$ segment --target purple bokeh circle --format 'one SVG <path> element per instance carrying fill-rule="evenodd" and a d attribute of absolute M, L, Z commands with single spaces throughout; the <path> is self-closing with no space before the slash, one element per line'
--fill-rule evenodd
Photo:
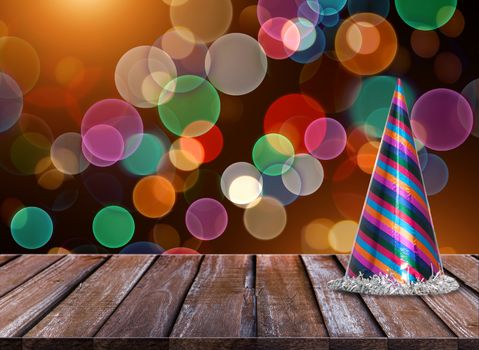
<path fill-rule="evenodd" d="M 83 138 L 91 128 L 100 125 L 107 125 L 116 129 L 120 135 L 124 146 L 123 153 L 119 159 L 123 159 L 131 155 L 140 146 L 142 139 L 137 137 L 131 138 L 135 135 L 143 134 L 143 123 L 140 115 L 134 107 L 125 101 L 117 99 L 106 99 L 95 103 L 88 109 L 83 118 L 81 126 L 81 134 Z M 103 159 L 100 153 L 88 146 L 87 147 L 88 151 L 98 158 L 108 161 L 108 158 Z"/>
<path fill-rule="evenodd" d="M 185 221 L 188 231 L 195 237 L 201 240 L 212 240 L 217 238 L 224 233 L 228 223 L 228 215 L 226 210 L 220 202 L 211 198 L 201 198 L 192 203 L 187 210 L 185 217 Z"/>
<path fill-rule="evenodd" d="M 22 112 L 23 106 L 23 95 L 22 91 L 16 81 L 8 75 L 0 72 L 0 132 L 3 132 L 11 128 L 19 119 Z"/>
<path fill-rule="evenodd" d="M 305 132 L 304 139 L 305 146 L 310 154 L 317 159 L 328 160 L 335 158 L 341 154 L 346 146 L 347 136 L 345 129 L 339 122 L 334 119 L 328 118 L 319 118 L 310 123 Z"/>
<path fill-rule="evenodd" d="M 122 136 L 117 129 L 109 125 L 100 124 L 92 127 L 84 134 L 82 141 L 82 150 L 86 158 L 93 164 L 99 166 L 106 166 L 114 163 L 121 159 L 124 153 L 124 142 Z"/>
<path fill-rule="evenodd" d="M 276 0 L 259 0 L 257 6 L 257 16 L 260 24 L 268 35 L 277 40 L 282 40 L 280 31 L 271 30 L 263 26 L 267 21 L 273 18 L 280 18 L 288 20 L 292 20 L 299 17 L 304 18 L 313 24 L 313 26 L 317 24 L 320 16 L 319 4 L 317 0 L 284 0 L 280 1 Z"/>
<path fill-rule="evenodd" d="M 472 131 L 473 123 L 473 113 L 471 107 L 468 102 L 462 95 L 455 91 L 443 88 L 439 88 L 427 92 L 420 97 L 413 106 L 411 113 L 411 122 L 413 131 L 416 137 L 426 146 L 431 149 L 438 151 L 445 151 L 453 149 L 462 144 L 468 137 Z"/>

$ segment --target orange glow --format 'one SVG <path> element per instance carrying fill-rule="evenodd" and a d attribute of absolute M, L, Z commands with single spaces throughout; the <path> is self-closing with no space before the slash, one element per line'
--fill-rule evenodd
<path fill-rule="evenodd" d="M 140 180 L 136 185 L 133 192 L 133 202 L 136 209 L 143 215 L 150 218 L 159 218 L 164 216 L 170 212 L 174 205 L 176 198 L 175 190 L 170 182 L 166 178 L 159 176 L 149 176 Z"/>

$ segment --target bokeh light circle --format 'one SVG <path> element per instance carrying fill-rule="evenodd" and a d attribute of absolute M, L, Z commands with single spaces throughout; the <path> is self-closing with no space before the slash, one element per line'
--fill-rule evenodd
<path fill-rule="evenodd" d="M 43 247 L 51 239 L 53 231 L 53 223 L 48 213 L 42 209 L 37 207 L 26 207 L 19 210 L 13 217 L 10 224 L 11 232 L 13 238 L 17 244 L 26 249 L 37 249 Z"/>
<path fill-rule="evenodd" d="M 201 135 L 207 132 L 217 122 L 220 111 L 220 101 L 218 93 L 211 83 L 200 77 L 191 75 L 185 75 L 177 78 L 168 83 L 166 87 L 167 93 L 172 90 L 175 94 L 166 102 L 158 106 L 158 110 L 160 118 L 164 125 L 168 130 L 176 135 L 193 137 Z"/>
<path fill-rule="evenodd" d="M 438 52 L 440 44 L 439 37 L 435 31 L 430 31 L 414 30 L 411 35 L 410 40 L 411 46 L 414 52 L 419 56 L 425 58 L 430 58 L 434 56 Z"/>
<path fill-rule="evenodd" d="M 350 116 L 354 125 L 363 126 L 368 135 L 372 137 L 380 138 L 382 134 L 386 120 L 388 115 L 392 97 L 396 86 L 397 78 L 390 76 L 375 76 L 364 79 L 357 98 L 349 111 Z M 404 93 L 407 105 L 412 106 L 415 98 L 414 91 L 406 81 L 402 80 Z"/>
<path fill-rule="evenodd" d="M 223 205 L 215 199 L 209 198 L 201 198 L 192 203 L 187 209 L 185 217 L 185 222 L 189 232 L 195 237 L 201 240 L 212 240 L 217 238 L 223 234 L 228 224 L 228 215 Z"/>
<path fill-rule="evenodd" d="M 154 174 L 158 169 L 168 146 L 170 146 L 164 141 L 166 134 L 163 139 L 161 139 L 153 133 L 147 133 L 134 135 L 127 142 L 137 143 L 137 138 L 141 140 L 138 148 L 128 157 L 122 160 L 122 164 L 126 170 L 133 174 L 142 176 Z"/>
<path fill-rule="evenodd" d="M 73 132 L 67 132 L 56 138 L 51 147 L 50 154 L 51 160 L 54 166 L 62 173 L 70 175 L 75 175 L 80 173 L 87 169 L 90 164 L 82 152 L 82 138 L 80 134 Z"/>
<path fill-rule="evenodd" d="M 150 218 L 159 218 L 164 216 L 172 210 L 176 200 L 176 193 L 174 188 L 170 181 L 161 176 L 156 175 L 153 175 L 142 178 L 135 186 L 133 192 L 133 203 L 136 209 L 144 216 Z"/>
<path fill-rule="evenodd" d="M 262 196 L 276 199 L 284 206 L 291 204 L 298 199 L 299 195 L 290 191 L 285 185 L 282 176 L 264 174 L 263 172 L 262 177 L 263 182 L 262 187 Z M 300 177 L 296 170 L 290 167 L 287 171 L 291 180 L 289 181 L 296 183 L 294 184 L 300 183 Z M 251 203 L 252 206 L 256 205 L 256 202 Z"/>
<path fill-rule="evenodd" d="M 252 164 L 244 162 L 238 162 L 232 164 L 225 169 L 221 176 L 221 189 L 226 198 L 236 205 L 242 206 L 250 204 L 254 201 L 262 194 L 263 182 L 261 174 Z"/>
<path fill-rule="evenodd" d="M 0 133 L 5 131 L 11 128 L 19 119 L 21 115 L 23 107 L 23 95 L 21 90 L 15 80 L 8 75 L 4 73 L 0 72 Z"/>
<path fill-rule="evenodd" d="M 89 153 L 98 158 L 107 161 L 119 160 L 130 156 L 140 145 L 142 139 L 135 139 L 135 142 L 128 142 L 134 135 L 143 134 L 143 123 L 140 115 L 136 109 L 127 102 L 117 99 L 106 99 L 97 102 L 90 107 L 85 114 L 82 120 L 81 127 L 81 134 L 83 138 L 83 144 Z M 92 128 L 96 128 L 95 133 L 91 132 L 92 144 L 89 145 L 89 138 L 87 134 Z M 118 159 L 111 156 L 114 154 L 119 154 Z M 106 138 L 102 141 L 102 133 Z M 120 141 L 117 137 L 120 136 Z M 108 138 L 111 138 L 108 142 Z"/>
<path fill-rule="evenodd" d="M 33 88 L 39 78 L 40 72 L 40 62 L 39 57 L 35 49 L 26 41 L 17 37 L 5 36 L 0 38 L 0 71 L 7 74 L 15 80 L 23 92 L 24 95 Z"/>
<path fill-rule="evenodd" d="M 267 67 L 267 59 L 263 49 L 259 43 L 253 38 L 245 34 L 239 33 L 230 33 L 219 38 L 213 42 L 208 51 L 205 62 L 205 69 L 211 83 L 219 90 L 230 95 L 244 95 L 256 89 L 261 83 L 266 75 Z"/>
<path fill-rule="evenodd" d="M 303 64 L 305 64 L 313 62 L 320 58 L 324 51 L 326 47 L 326 38 L 323 31 L 319 27 L 315 27 L 311 33 L 304 36 L 301 40 L 300 45 L 295 53 L 291 55 L 291 59 L 296 62 Z M 307 43 L 306 47 L 302 47 L 302 43 Z"/>
<path fill-rule="evenodd" d="M 174 4 L 170 8 L 170 15 L 171 23 L 175 26 L 180 26 L 189 29 L 195 36 L 199 40 L 207 43 L 213 41 L 225 33 L 231 24 L 233 12 L 233 7 L 230 0 L 224 0 L 220 1 L 214 0 L 187 0 L 180 4 Z"/>
<path fill-rule="evenodd" d="M 474 118 L 473 128 L 471 134 L 475 136 L 475 137 L 479 137 L 479 79 L 475 79 L 468 83 L 464 88 L 461 93 L 466 99 L 469 103 L 473 112 Z"/>
<path fill-rule="evenodd" d="M 177 247 L 166 250 L 167 251 L 163 252 L 163 255 L 196 255 L 200 254 L 195 250 L 190 248 L 184 247 Z"/>
<path fill-rule="evenodd" d="M 384 70 L 392 63 L 397 51 L 398 46 L 396 32 L 390 23 L 382 17 L 372 13 L 360 13 L 352 16 L 343 21 L 339 27 L 335 39 L 335 51 L 338 59 L 343 65 L 347 69 L 359 75 L 371 75 L 376 74 Z"/>
<path fill-rule="evenodd" d="M 328 234 L 328 239 L 331 247 L 336 251 L 342 253 L 347 253 L 351 251 L 351 247 L 353 246 L 354 240 L 358 226 L 357 222 L 350 220 L 344 220 L 338 222 L 332 226 Z"/>
<path fill-rule="evenodd" d="M 294 156 L 291 168 L 281 175 L 285 187 L 292 193 L 302 196 L 310 195 L 318 190 L 323 182 L 324 178 L 324 171 L 320 161 L 308 154 L 298 154 Z"/>
<path fill-rule="evenodd" d="M 465 25 L 465 20 L 463 15 L 459 9 L 456 9 L 456 10 L 450 20 L 440 28 L 440 31 L 445 35 L 449 37 L 454 38 L 458 37 L 463 32 Z"/>
<path fill-rule="evenodd" d="M 291 165 L 292 160 L 291 158 L 294 154 L 294 148 L 290 141 L 284 136 L 279 134 L 271 133 L 263 136 L 257 140 L 253 148 L 252 155 L 253 162 L 258 169 L 265 174 L 274 176 L 276 175 L 280 175 L 287 171 Z"/>
<path fill-rule="evenodd" d="M 161 254 L 166 250 L 157 244 L 152 242 L 141 241 L 139 242 L 130 243 L 121 249 L 120 254 Z"/>
<path fill-rule="evenodd" d="M 395 0 L 395 4 L 399 15 L 404 22 L 413 28 L 425 31 L 429 30 L 433 30 L 442 26 L 450 20 L 456 10 L 457 0 L 423 0 L 419 1 L 415 0 Z"/>
<path fill-rule="evenodd" d="M 328 236 L 330 229 L 334 224 L 332 220 L 325 218 L 320 218 L 312 221 L 305 226 L 302 230 L 302 249 L 304 253 L 315 253 L 328 250 L 330 247 Z"/>
<path fill-rule="evenodd" d="M 173 226 L 166 224 L 161 223 L 154 225 L 149 234 L 150 240 L 159 245 L 165 249 L 170 249 L 179 246 L 181 241 L 180 236 L 177 230 Z"/>
<path fill-rule="evenodd" d="M 346 145 L 347 137 L 344 127 L 337 121 L 331 118 L 319 118 L 311 123 L 307 128 L 304 135 L 305 144 L 309 153 L 316 158 L 323 160 L 329 160 L 338 157 L 343 151 Z"/>
<path fill-rule="evenodd" d="M 414 134 L 424 145 L 431 149 L 438 151 L 444 151 L 454 149 L 463 143 L 467 138 L 471 132 L 473 124 L 473 113 L 471 107 L 466 99 L 460 94 L 455 91 L 448 89 L 441 88 L 428 91 L 418 98 L 411 111 L 411 123 Z"/>
<path fill-rule="evenodd" d="M 435 57 L 434 64 L 434 71 L 439 81 L 449 84 L 452 84 L 458 81 L 461 76 L 462 72 L 462 62 L 458 56 L 451 52 L 442 52 Z"/>
<path fill-rule="evenodd" d="M 92 230 L 97 241 L 104 246 L 108 248 L 119 248 L 127 244 L 133 237 L 135 230 L 135 223 L 133 218 L 129 212 L 125 208 L 118 206 L 107 206 L 99 211 L 95 216 L 92 225 Z"/>
<path fill-rule="evenodd" d="M 274 133 L 283 135 L 291 142 L 296 152 L 305 153 L 307 150 L 304 141 L 304 134 L 309 124 L 316 119 L 325 116 L 322 106 L 314 99 L 306 95 L 294 93 L 282 96 L 272 103 L 265 114 L 263 126 L 265 134 L 269 134 Z"/>
<path fill-rule="evenodd" d="M 279 2 L 275 0 L 259 0 L 256 8 L 257 10 L 257 15 L 259 23 L 263 29 L 268 35 L 277 40 L 281 40 L 282 38 L 281 30 L 273 27 L 268 27 L 267 22 L 273 19 L 283 19 L 286 21 L 291 21 L 299 17 L 303 18 L 314 25 L 318 24 L 318 21 L 321 16 L 318 0 L 283 0 Z"/>
<path fill-rule="evenodd" d="M 97 166 L 108 166 L 122 159 L 125 147 L 123 138 L 119 131 L 115 128 L 109 125 L 103 124 L 99 124 L 88 129 L 83 136 L 82 143 L 82 149 L 85 157 L 93 164 Z"/>
<path fill-rule="evenodd" d="M 427 195 L 431 196 L 437 194 L 443 190 L 446 186 L 448 182 L 449 174 L 448 166 L 442 158 L 434 154 L 429 154 L 426 166 L 424 168 L 422 173 L 425 187 Z"/>
<path fill-rule="evenodd" d="M 252 205 L 246 208 L 243 218 L 244 225 L 248 232 L 254 237 L 260 240 L 270 240 L 279 236 L 283 231 L 287 222 L 287 214 L 285 208 L 279 200 L 271 197 L 262 197 Z"/>
<path fill-rule="evenodd" d="M 201 142 L 194 138 L 184 137 L 180 137 L 172 143 L 169 153 L 169 158 L 171 163 L 178 169 L 184 171 L 191 171 L 196 169 L 203 163 L 205 156 L 205 151 L 203 146 Z"/>
<path fill-rule="evenodd" d="M 176 77 L 177 73 L 175 65 L 172 59 L 166 52 L 155 46 L 138 46 L 127 51 L 120 59 L 117 64 L 115 71 L 115 85 L 122 98 L 136 107 L 145 108 L 155 107 L 159 103 L 165 101 L 172 93 L 168 91 L 164 92 L 167 83 Z M 160 95 L 162 95 L 162 99 L 160 101 Z"/>
<path fill-rule="evenodd" d="M 298 28 L 293 21 L 287 19 L 282 17 L 275 17 L 267 20 L 260 28 L 258 35 L 258 41 L 264 50 L 265 53 L 268 57 L 279 60 L 287 58 L 294 54 L 299 47 L 301 42 L 301 34 Z"/>
<path fill-rule="evenodd" d="M 347 0 L 318 0 L 319 5 L 320 13 L 321 14 L 325 16 L 331 16 L 337 14 L 343 9 L 346 4 Z"/>

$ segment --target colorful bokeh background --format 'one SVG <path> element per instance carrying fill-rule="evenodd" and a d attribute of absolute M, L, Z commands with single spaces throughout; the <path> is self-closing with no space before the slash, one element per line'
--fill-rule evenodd
<path fill-rule="evenodd" d="M 477 227 L 479 126 L 479 42 L 473 1 L 447 0 L 259 0 L 154 0 L 132 1 L 110 0 L 1 0 L 0 13 L 0 252 L 71 253 L 121 252 L 128 253 L 323 253 L 350 252 L 397 76 L 403 80 L 439 245 L 442 253 L 478 252 L 479 240 Z"/>

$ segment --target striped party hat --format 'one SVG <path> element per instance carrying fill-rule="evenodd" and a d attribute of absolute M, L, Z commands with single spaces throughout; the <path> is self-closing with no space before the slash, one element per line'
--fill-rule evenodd
<path fill-rule="evenodd" d="M 444 274 L 418 157 L 408 115 L 408 111 L 401 83 L 398 79 L 375 164 L 348 266 L 344 278 L 330 282 L 329 287 L 333 289 L 370 294 L 433 294 L 446 293 L 458 288 L 457 282 L 452 278 Z"/>

